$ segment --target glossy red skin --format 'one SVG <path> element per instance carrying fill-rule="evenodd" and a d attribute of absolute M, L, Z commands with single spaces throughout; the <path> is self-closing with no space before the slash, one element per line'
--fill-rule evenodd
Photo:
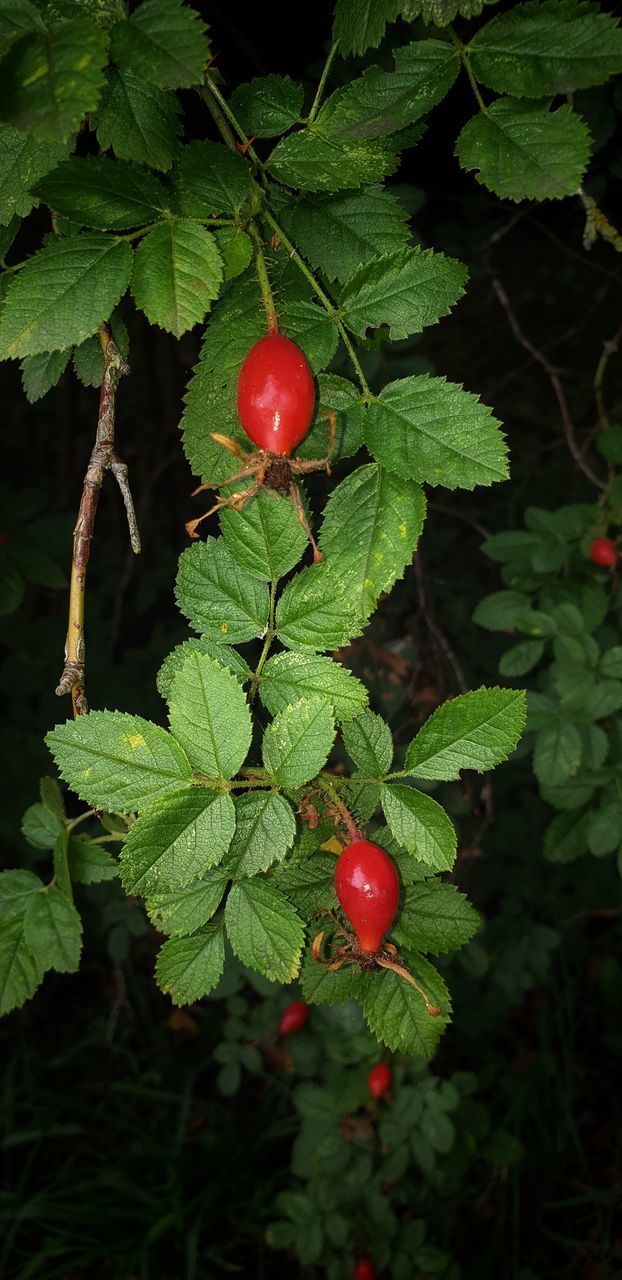
<path fill-rule="evenodd" d="M 315 403 L 315 387 L 312 373 L 305 356 L 298 346 L 289 339 L 280 335 L 270 335 L 261 339 L 250 349 L 241 368 L 238 385 L 238 412 L 242 426 L 253 443 L 262 450 L 287 457 L 306 435 L 313 418 Z"/>
<path fill-rule="evenodd" d="M 304 1002 L 294 1002 L 284 1010 L 279 1023 L 279 1035 L 285 1036 L 298 1031 L 302 1029 L 308 1021 L 309 1013 L 309 1006 Z"/>
<path fill-rule="evenodd" d="M 375 1280 L 376 1273 L 374 1265 L 370 1258 L 366 1256 L 361 1256 L 356 1260 L 354 1272 L 354 1280 Z"/>
<path fill-rule="evenodd" d="M 392 1071 L 389 1063 L 381 1062 L 371 1068 L 368 1077 L 368 1089 L 373 1098 L 378 1099 L 384 1095 L 391 1087 L 392 1081 Z"/>
<path fill-rule="evenodd" d="M 590 557 L 592 561 L 600 567 L 613 568 L 617 565 L 618 553 L 616 545 L 611 539 L 605 538 L 599 538 L 594 541 L 590 548 Z"/>
<path fill-rule="evenodd" d="M 394 865 L 388 854 L 379 846 L 364 839 L 359 839 L 346 846 L 337 861 L 334 876 L 334 884 L 339 901 L 355 932 L 362 952 L 366 954 L 375 954 L 380 948 L 385 934 L 394 920 L 397 911 L 399 896 L 399 879 Z"/>

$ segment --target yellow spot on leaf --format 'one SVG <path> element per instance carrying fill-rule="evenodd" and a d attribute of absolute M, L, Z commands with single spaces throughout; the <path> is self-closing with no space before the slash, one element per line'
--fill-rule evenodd
<path fill-rule="evenodd" d="M 225 634 L 228 632 L 228 624 L 224 622 L 222 622 L 220 626 L 221 631 Z"/>
<path fill-rule="evenodd" d="M 92 55 L 89 53 L 85 53 L 76 65 L 76 70 L 81 71 L 85 69 L 89 64 L 92 59 Z"/>
<path fill-rule="evenodd" d="M 129 748 L 132 751 L 146 745 L 144 738 L 141 734 L 137 734 L 133 735 L 126 735 L 126 741 Z"/>
<path fill-rule="evenodd" d="M 39 67 L 28 77 L 22 82 L 22 87 L 24 88 L 29 86 L 47 74 L 47 66 L 44 64 Z"/>

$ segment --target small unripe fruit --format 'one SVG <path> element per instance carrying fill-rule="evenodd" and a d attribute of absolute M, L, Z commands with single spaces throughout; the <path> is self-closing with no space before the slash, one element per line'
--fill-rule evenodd
<path fill-rule="evenodd" d="M 368 1075 L 368 1089 L 373 1098 L 378 1099 L 381 1097 L 390 1089 L 392 1081 L 392 1073 L 390 1065 L 384 1061 L 372 1067 Z"/>
<path fill-rule="evenodd" d="M 360 1256 L 356 1261 L 354 1271 L 354 1280 L 375 1280 L 376 1273 L 374 1265 L 371 1259 L 367 1256 Z"/>
<path fill-rule="evenodd" d="M 618 558 L 618 553 L 616 544 L 610 539 L 606 538 L 599 538 L 592 543 L 590 549 L 590 558 L 598 566 L 612 569 L 616 566 Z"/>
<path fill-rule="evenodd" d="M 279 1027 L 279 1032 L 280 1036 L 285 1036 L 301 1030 L 308 1021 L 309 1013 L 309 1006 L 304 1002 L 295 1002 L 286 1007 L 281 1016 Z"/>
<path fill-rule="evenodd" d="M 296 344 L 283 335 L 273 334 L 260 339 L 249 351 L 242 365 L 238 383 L 238 412 L 241 423 L 248 437 L 259 449 L 287 457 L 306 434 L 313 418 L 315 403 L 315 387 L 312 372 L 304 354 Z"/>
<path fill-rule="evenodd" d="M 335 888 L 341 907 L 353 926 L 362 953 L 372 955 L 379 951 L 385 934 L 395 918 L 399 899 L 399 881 L 395 867 L 390 857 L 380 846 L 364 839 L 358 839 L 345 847 L 337 861 L 334 876 Z"/>

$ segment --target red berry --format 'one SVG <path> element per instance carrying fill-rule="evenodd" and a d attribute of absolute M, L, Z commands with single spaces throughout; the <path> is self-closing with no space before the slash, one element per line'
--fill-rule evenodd
<path fill-rule="evenodd" d="M 315 387 L 311 370 L 305 356 L 295 343 L 282 335 L 269 335 L 259 340 L 249 351 L 241 368 L 238 385 L 238 411 L 241 423 L 248 436 L 261 450 L 287 456 L 305 436 L 313 418 L 315 403 Z"/>
<path fill-rule="evenodd" d="M 281 1016 L 279 1027 L 279 1035 L 285 1036 L 298 1031 L 302 1029 L 308 1021 L 309 1013 L 309 1006 L 304 1002 L 295 1002 L 286 1007 Z"/>
<path fill-rule="evenodd" d="M 372 1067 L 368 1075 L 368 1088 L 373 1098 L 378 1099 L 382 1096 L 390 1089 L 392 1081 L 392 1073 L 390 1065 L 384 1061 Z"/>
<path fill-rule="evenodd" d="M 374 954 L 380 949 L 384 936 L 394 919 L 397 911 L 399 896 L 399 882 L 395 866 L 386 852 L 379 846 L 364 839 L 359 839 L 346 846 L 337 861 L 334 877 L 335 888 L 339 901 L 357 936 L 361 951 L 367 954 Z"/>
<path fill-rule="evenodd" d="M 356 1260 L 354 1272 L 354 1280 L 375 1280 L 376 1273 L 374 1265 L 371 1259 L 367 1256 L 359 1256 Z"/>
<path fill-rule="evenodd" d="M 612 569 L 617 565 L 618 553 L 616 544 L 610 539 L 606 538 L 599 538 L 594 541 L 590 548 L 590 557 L 593 562 L 599 566 Z"/>
<path fill-rule="evenodd" d="M 2 532 L 0 535 L 0 546 L 6 546 L 10 545 L 10 538 L 7 534 Z"/>

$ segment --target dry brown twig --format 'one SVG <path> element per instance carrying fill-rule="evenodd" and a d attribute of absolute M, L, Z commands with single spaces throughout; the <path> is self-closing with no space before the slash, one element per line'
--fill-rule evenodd
<path fill-rule="evenodd" d="M 138 527 L 128 479 L 128 469 L 116 452 L 114 436 L 116 392 L 121 375 L 130 371 L 113 339 L 109 324 L 103 323 L 99 330 L 104 366 L 95 443 L 87 467 L 76 525 L 74 530 L 68 625 L 64 667 L 56 692 L 59 697 L 71 692 L 74 717 L 89 711 L 85 690 L 85 650 L 84 633 L 85 581 L 100 491 L 106 471 L 110 469 L 116 480 L 124 501 L 132 549 L 137 555 L 141 548 Z"/>

